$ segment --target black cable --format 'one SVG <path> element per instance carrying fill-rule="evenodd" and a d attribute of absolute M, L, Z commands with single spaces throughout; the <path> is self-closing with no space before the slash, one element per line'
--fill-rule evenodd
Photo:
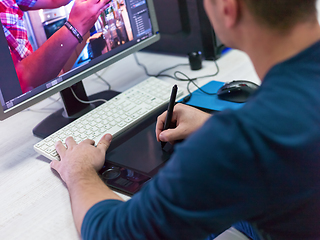
<path fill-rule="evenodd" d="M 134 57 L 136 61 L 137 65 L 143 68 L 147 76 L 152 77 L 169 77 L 179 81 L 188 81 L 187 88 L 189 95 L 185 97 L 182 101 L 184 103 L 188 102 L 191 98 L 192 94 L 189 87 L 191 83 L 195 86 L 202 92 L 208 95 L 216 95 L 216 93 L 210 93 L 205 91 L 194 82 L 196 79 L 212 77 L 217 76 L 220 71 L 219 67 L 216 61 L 214 61 L 217 71 L 213 74 L 207 75 L 194 78 L 190 78 L 185 74 L 180 71 L 175 71 L 173 76 L 171 75 L 165 74 L 161 74 L 164 72 L 175 68 L 179 66 L 186 66 L 190 64 L 178 64 L 160 71 L 158 74 L 150 74 L 147 69 L 146 66 L 140 63 L 136 55 L 136 53 L 134 53 Z M 180 74 L 184 76 L 186 78 L 179 78 L 176 74 Z"/>
<path fill-rule="evenodd" d="M 170 67 L 160 71 L 158 74 L 150 74 L 147 69 L 145 65 L 139 62 L 138 58 L 137 57 L 136 53 L 135 53 L 133 54 L 136 62 L 138 66 L 142 67 L 144 70 L 146 75 L 150 77 L 167 77 L 172 78 L 176 80 L 175 77 L 167 74 L 161 74 L 164 72 L 180 66 L 186 66 L 190 64 L 178 64 L 172 67 Z"/>
<path fill-rule="evenodd" d="M 156 76 L 157 77 L 167 77 L 165 76 L 169 77 L 173 77 L 171 75 L 163 74 L 162 73 L 169 70 L 173 69 L 180 66 L 189 66 L 189 64 L 177 64 L 177 65 L 167 68 L 159 72 Z"/>
<path fill-rule="evenodd" d="M 218 70 L 215 74 L 211 75 L 209 75 L 201 77 L 193 78 L 192 79 L 190 78 L 185 74 L 180 71 L 176 71 L 174 74 L 176 80 L 183 81 L 189 81 L 187 86 L 191 85 L 190 84 L 190 83 L 195 84 L 193 85 L 197 87 L 197 89 L 198 89 L 202 92 L 208 95 L 216 95 L 216 93 L 210 93 L 204 90 L 195 83 L 194 81 L 198 79 L 198 78 L 202 78 L 216 76 L 218 74 Z M 179 78 L 177 75 L 178 74 L 180 74 L 186 77 L 186 79 Z M 188 92 L 190 93 L 190 91 L 188 88 Z"/>
<path fill-rule="evenodd" d="M 103 78 L 98 74 L 96 73 L 94 74 L 108 86 L 108 90 L 111 90 L 111 87 L 110 83 L 109 83 Z"/>

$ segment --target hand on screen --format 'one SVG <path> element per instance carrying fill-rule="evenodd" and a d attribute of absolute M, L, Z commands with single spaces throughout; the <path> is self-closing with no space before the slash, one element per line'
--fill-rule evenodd
<path fill-rule="evenodd" d="M 80 178 L 88 172 L 99 171 L 102 167 L 105 161 L 105 155 L 108 148 L 111 142 L 112 138 L 111 134 L 105 134 L 95 148 L 94 141 L 89 139 L 85 140 L 78 144 L 75 141 L 71 136 L 66 139 L 66 148 L 61 141 L 57 142 L 55 147 L 60 157 L 61 161 L 52 161 L 50 166 L 57 171 L 60 175 L 63 181 L 67 184 Z"/>
<path fill-rule="evenodd" d="M 75 0 L 75 2 L 70 13 L 69 18 L 70 23 L 75 27 L 82 36 L 86 33 L 87 33 L 97 20 L 102 11 L 106 8 L 108 3 L 112 1 L 110 0 Z"/>
<path fill-rule="evenodd" d="M 192 133 L 202 126 L 203 124 L 211 115 L 192 107 L 179 103 L 175 105 L 173 112 L 172 121 L 175 126 L 174 128 L 170 128 L 167 130 L 163 131 L 163 127 L 165 122 L 167 112 L 165 112 L 158 117 L 156 127 L 156 136 L 158 141 L 168 142 L 172 142 L 185 139 L 187 137 Z"/>

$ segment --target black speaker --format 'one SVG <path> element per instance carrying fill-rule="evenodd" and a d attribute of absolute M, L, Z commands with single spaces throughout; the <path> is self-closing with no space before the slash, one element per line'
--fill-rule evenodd
<path fill-rule="evenodd" d="M 159 41 L 144 49 L 148 51 L 167 53 L 171 54 L 186 55 L 191 52 L 196 52 L 201 51 L 205 59 L 210 60 L 214 60 L 219 58 L 222 52 L 225 47 L 216 36 L 203 7 L 203 0 L 153 0 L 161 37 Z"/>

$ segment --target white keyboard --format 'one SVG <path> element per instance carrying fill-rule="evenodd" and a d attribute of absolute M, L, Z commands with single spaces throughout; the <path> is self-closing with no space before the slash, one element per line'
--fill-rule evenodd
<path fill-rule="evenodd" d="M 110 133 L 114 138 L 122 132 L 128 129 L 148 116 L 158 109 L 168 104 L 173 86 L 170 84 L 153 77 L 151 77 L 120 94 L 86 114 L 34 145 L 34 149 L 39 153 L 52 160 L 59 160 L 60 158 L 55 149 L 55 143 L 60 140 L 63 144 L 68 136 L 72 136 L 75 140 L 78 143 L 86 139 L 92 139 L 97 143 L 105 133 Z M 177 94 L 177 98 L 181 96 L 184 92 L 179 89 Z"/>

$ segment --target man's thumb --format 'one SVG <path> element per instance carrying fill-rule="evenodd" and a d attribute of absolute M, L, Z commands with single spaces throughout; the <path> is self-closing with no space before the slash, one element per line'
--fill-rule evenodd
<path fill-rule="evenodd" d="M 112 135 L 110 134 L 105 134 L 100 140 L 97 145 L 97 149 L 98 148 L 104 151 L 105 153 L 109 147 L 112 140 Z"/>

